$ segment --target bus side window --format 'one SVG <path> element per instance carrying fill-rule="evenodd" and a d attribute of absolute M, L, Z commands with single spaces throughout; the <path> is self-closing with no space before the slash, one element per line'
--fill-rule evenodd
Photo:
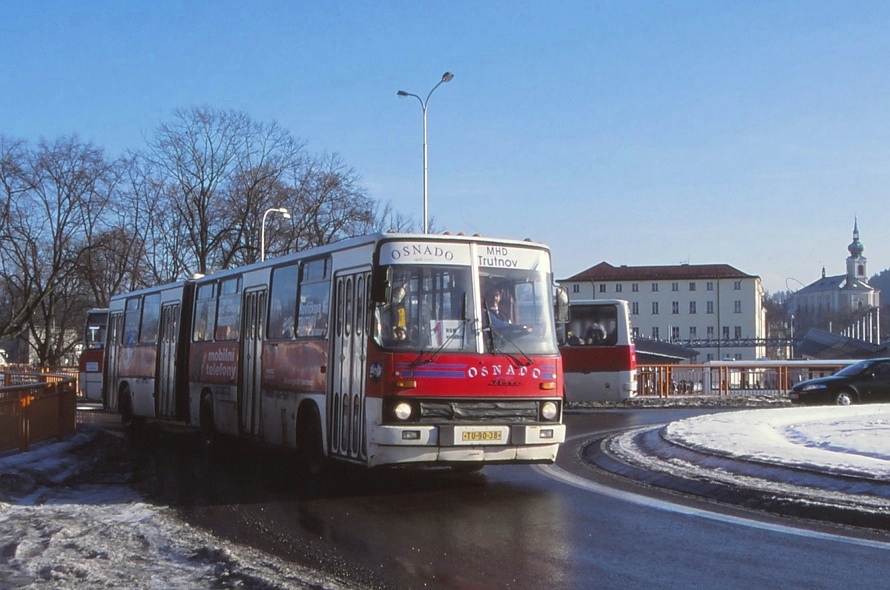
<path fill-rule="evenodd" d="M 138 340 L 141 315 L 141 297 L 134 297 L 126 301 L 126 308 L 124 321 L 123 340 L 123 344 L 128 345 L 135 344 Z"/>
<path fill-rule="evenodd" d="M 195 318 L 193 340 L 197 342 L 206 341 L 212 341 L 213 329 L 215 325 L 216 315 L 215 282 L 210 284 L 201 285 L 198 289 L 195 305 Z"/>
<path fill-rule="evenodd" d="M 299 268 L 297 264 L 273 269 L 267 337 L 271 339 L 290 339 L 294 337 L 297 289 Z"/>
<path fill-rule="evenodd" d="M 142 311 L 142 323 L 139 341 L 142 343 L 157 343 L 159 321 L 160 305 L 160 293 L 150 295 L 146 295 L 143 302 Z"/>
<path fill-rule="evenodd" d="M 237 340 L 240 335 L 241 301 L 241 277 L 221 281 L 218 308 L 216 335 L 216 340 Z"/>
<path fill-rule="evenodd" d="M 313 337 L 322 338 L 327 336 L 329 316 L 329 307 L 331 283 L 329 258 L 309 262 L 303 265 L 301 275 L 297 316 L 297 337 Z"/>

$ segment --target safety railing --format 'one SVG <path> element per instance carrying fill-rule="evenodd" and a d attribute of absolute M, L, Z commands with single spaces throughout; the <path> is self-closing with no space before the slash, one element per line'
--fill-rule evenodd
<path fill-rule="evenodd" d="M 60 441 L 66 435 L 76 433 L 76 376 L 52 373 L 12 372 L 2 372 L 0 376 L 0 452 L 17 449 L 24 452 L 29 450 L 32 443 L 55 438 Z"/>
<path fill-rule="evenodd" d="M 704 364 L 647 365 L 638 367 L 638 395 L 664 397 L 676 395 L 705 396 L 748 395 L 785 395 L 797 382 L 829 375 L 855 361 L 839 360 L 825 361 L 723 361 Z"/>

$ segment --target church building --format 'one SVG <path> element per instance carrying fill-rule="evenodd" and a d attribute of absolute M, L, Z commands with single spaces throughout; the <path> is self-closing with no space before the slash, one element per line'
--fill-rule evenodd
<path fill-rule="evenodd" d="M 839 333 L 851 321 L 868 310 L 879 306 L 879 291 L 868 285 L 867 260 L 863 255 L 864 247 L 859 238 L 858 220 L 854 220 L 853 239 L 847 248 L 849 255 L 846 259 L 846 274 L 827 277 L 823 266 L 821 278 L 791 295 L 789 309 L 795 318 L 795 324 L 801 327 L 829 329 Z"/>

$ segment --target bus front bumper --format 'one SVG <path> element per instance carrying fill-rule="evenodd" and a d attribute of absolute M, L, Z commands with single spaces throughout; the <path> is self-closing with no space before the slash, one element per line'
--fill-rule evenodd
<path fill-rule="evenodd" d="M 443 426 L 427 425 L 377 426 L 372 429 L 369 438 L 370 464 L 374 465 L 398 463 L 455 463 L 472 462 L 495 463 L 551 463 L 555 460 L 559 444 L 565 441 L 566 426 L 562 424 L 529 425 L 449 425 Z"/>

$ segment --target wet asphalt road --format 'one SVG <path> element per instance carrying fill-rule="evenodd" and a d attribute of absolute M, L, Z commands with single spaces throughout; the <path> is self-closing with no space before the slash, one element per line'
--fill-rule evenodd
<path fill-rule="evenodd" d="M 200 450 L 191 436 L 156 433 L 156 439 L 136 450 L 145 488 L 159 502 L 176 506 L 187 521 L 243 544 L 254 546 L 293 561 L 322 569 L 370 588 L 753 588 L 882 588 L 890 575 L 890 537 L 835 527 L 816 526 L 678 497 L 618 481 L 579 460 L 580 447 L 601 432 L 680 419 L 701 410 L 600 410 L 568 415 L 569 437 L 554 468 L 523 466 L 491 466 L 477 474 L 399 470 L 372 472 L 341 468 L 316 481 L 301 481 L 292 476 L 292 457 L 285 453 L 255 450 L 240 444 L 225 444 L 210 456 Z"/>

